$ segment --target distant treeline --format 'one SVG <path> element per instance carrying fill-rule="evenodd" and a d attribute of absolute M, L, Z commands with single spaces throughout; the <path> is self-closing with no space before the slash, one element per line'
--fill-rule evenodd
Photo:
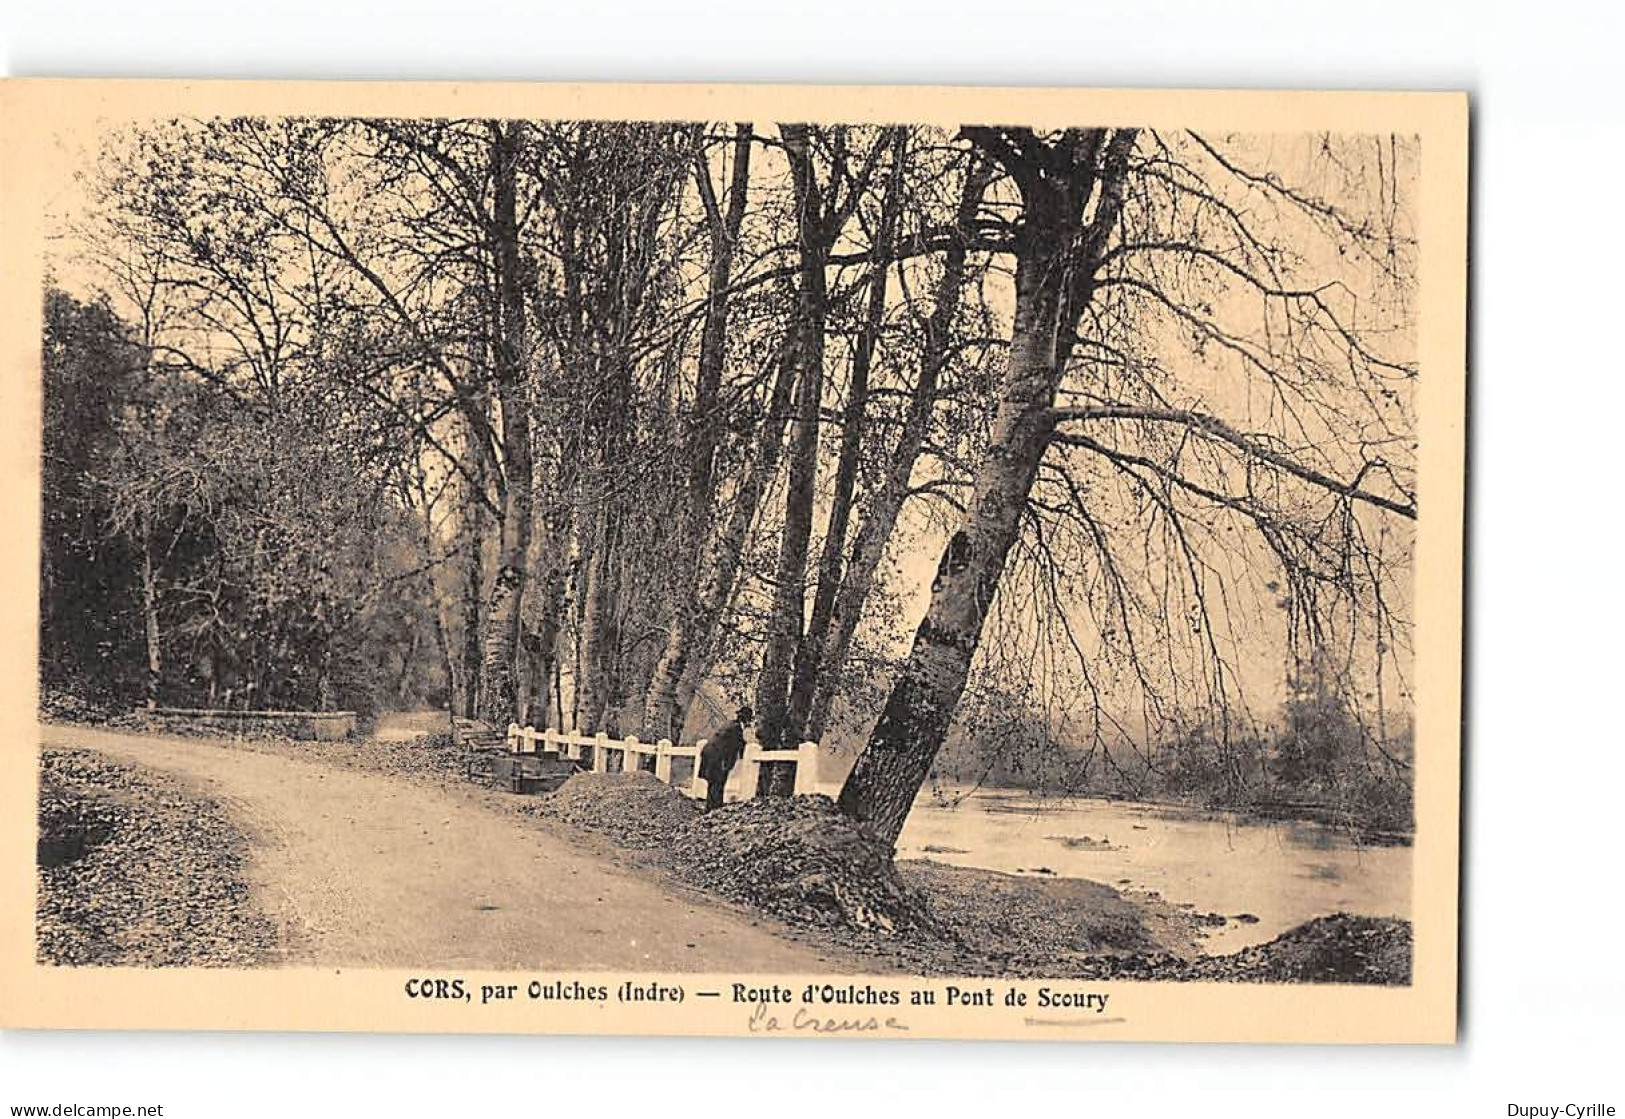
<path fill-rule="evenodd" d="M 1127 741 L 1084 748 L 1012 703 L 996 721 L 952 736 L 937 759 L 933 777 L 945 787 L 1016 788 L 1056 796 L 1101 796 L 1174 801 L 1289 818 L 1315 819 L 1361 833 L 1404 834 L 1414 829 L 1413 724 L 1409 716 L 1392 714 L 1373 724 L 1349 707 L 1312 664 L 1290 676 L 1288 699 L 1268 722 L 1245 728 L 1205 723 L 1144 746 Z"/>

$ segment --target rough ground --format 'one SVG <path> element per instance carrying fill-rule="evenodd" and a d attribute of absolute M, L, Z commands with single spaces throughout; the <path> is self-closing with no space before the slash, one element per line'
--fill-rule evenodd
<path fill-rule="evenodd" d="M 1410 982 L 1412 963 L 1412 930 L 1409 922 L 1391 918 L 1372 918 L 1339 913 L 1309 921 L 1286 932 L 1266 944 L 1250 947 L 1232 955 L 1193 962 L 1186 978 L 1257 982 L 1300 982 L 1361 984 L 1404 984 Z"/>
<path fill-rule="evenodd" d="M 50 750 L 42 756 L 39 820 L 40 862 L 36 906 L 38 959 L 46 964 L 146 966 L 250 966 L 273 962 L 278 951 L 278 929 L 253 898 L 243 870 L 248 841 L 219 804 L 170 777 L 82 752 Z"/>
<path fill-rule="evenodd" d="M 675 835 L 670 846 L 675 871 L 689 882 L 804 926 L 822 926 L 888 937 L 913 936 L 930 941 L 943 940 L 945 932 L 922 895 L 903 882 L 890 858 L 869 832 L 838 812 L 830 797 L 816 795 L 743 801 L 695 819 Z"/>
<path fill-rule="evenodd" d="M 899 863 L 902 878 L 929 899 L 932 908 L 959 942 L 974 946 L 1004 974 L 1055 974 L 1058 966 L 1064 974 L 1101 955 L 1167 954 L 1172 946 L 1188 951 L 1194 940 L 1179 914 L 1129 898 L 1112 887 L 1081 879 L 1036 880 L 1029 877 L 958 867 L 927 860 Z"/>
<path fill-rule="evenodd" d="M 240 871 L 252 895 L 284 934 L 286 963 L 335 965 L 707 971 L 736 973 L 859 971 L 854 958 L 831 948 L 796 943 L 793 934 L 642 870 L 621 865 L 602 844 L 488 802 L 514 798 L 472 789 L 442 788 L 330 763 L 331 750 L 316 751 L 321 762 L 299 760 L 292 749 L 250 748 L 241 743 L 128 735 L 75 727 L 47 726 L 41 731 L 48 748 L 157 775 L 225 808 L 256 840 Z M 252 945 L 195 935 L 189 926 L 160 915 L 155 936 L 190 944 L 188 962 L 235 963 Z M 75 919 L 92 931 L 116 925 L 121 918 L 97 905 Z M 188 849 L 210 847 L 210 837 L 178 828 L 173 838 Z"/>

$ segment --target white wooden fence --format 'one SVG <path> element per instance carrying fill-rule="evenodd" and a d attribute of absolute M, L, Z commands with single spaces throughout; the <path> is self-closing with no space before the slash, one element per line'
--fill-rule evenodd
<path fill-rule="evenodd" d="M 623 773 L 642 769 L 692 797 L 705 798 L 706 784 L 699 774 L 699 756 L 707 740 L 688 745 L 674 744 L 668 739 L 646 744 L 634 736 L 615 740 L 602 733 L 588 735 L 509 724 L 508 745 L 512 752 L 552 754 L 564 759 L 581 760 L 584 748 L 592 748 L 592 771 L 600 773 L 609 772 L 611 752 L 618 752 Z M 727 800 L 748 799 L 755 794 L 761 764 L 775 762 L 795 764 L 795 794 L 814 792 L 817 781 L 817 742 L 803 742 L 796 749 L 764 750 L 750 731 L 746 731 L 746 749 L 731 773 L 724 793 Z M 692 775 L 682 783 L 673 781 L 673 758 L 692 758 Z"/>

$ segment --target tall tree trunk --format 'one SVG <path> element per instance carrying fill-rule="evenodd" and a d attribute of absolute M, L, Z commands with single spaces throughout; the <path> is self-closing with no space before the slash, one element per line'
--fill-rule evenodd
<path fill-rule="evenodd" d="M 891 253 L 902 203 L 902 181 L 907 134 L 901 127 L 893 131 L 891 176 L 882 205 L 873 251 L 876 258 L 871 270 L 869 297 L 865 318 L 855 343 L 829 518 L 820 558 L 813 604 L 805 637 L 798 647 L 790 690 L 784 737 L 791 743 L 806 739 L 816 687 L 826 667 L 840 667 L 825 661 L 825 649 L 842 572 L 860 459 L 869 393 L 869 378 L 886 304 Z"/>
<path fill-rule="evenodd" d="M 533 726 L 564 726 L 550 720 L 553 682 L 561 654 L 561 639 L 570 591 L 570 556 L 574 504 L 561 494 L 562 477 L 555 475 L 545 485 L 540 477 L 533 479 L 534 526 L 530 536 L 530 585 L 521 610 L 520 722 Z M 571 453 L 561 446 L 561 458 Z"/>
<path fill-rule="evenodd" d="M 517 663 L 521 596 L 525 585 L 525 559 L 530 520 L 528 487 L 511 484 L 505 504 L 496 570 L 486 606 L 482 638 L 477 709 L 482 720 L 502 727 L 517 717 Z M 504 401 L 504 443 L 513 429 L 527 426 L 525 419 L 507 420 L 508 411 L 522 412 L 523 404 L 516 399 Z M 510 449 L 509 467 L 518 466 Z M 528 443 L 528 433 L 522 431 L 518 437 Z M 528 458 L 528 448 L 522 456 Z"/>
<path fill-rule="evenodd" d="M 749 124 L 736 125 L 732 174 L 725 218 L 720 212 L 703 155 L 696 162 L 696 175 L 711 231 L 712 254 L 708 277 L 708 303 L 701 343 L 688 453 L 685 514 L 681 538 L 689 544 L 678 549 L 672 618 L 644 700 L 643 725 L 649 738 L 680 737 L 678 690 L 688 659 L 696 625 L 702 621 L 693 601 L 702 570 L 699 543 L 707 537 L 715 485 L 715 458 L 722 428 L 719 391 L 726 363 L 728 308 L 732 264 L 747 206 L 752 130 Z"/>
<path fill-rule="evenodd" d="M 537 581 L 537 589 L 540 593 L 539 615 L 535 629 L 524 634 L 524 648 L 529 669 L 527 676 L 526 703 L 521 713 L 522 719 L 527 725 L 554 725 L 549 718 L 550 696 L 558 658 L 558 643 L 565 603 L 566 581 L 564 572 L 554 564 Z"/>
<path fill-rule="evenodd" d="M 596 512 L 590 550 L 586 560 L 579 640 L 579 663 L 577 681 L 578 722 L 583 733 L 593 733 L 601 729 L 609 701 L 609 650 L 614 612 L 611 568 L 614 551 L 615 522 L 607 500 L 602 499 Z"/>
<path fill-rule="evenodd" d="M 141 536 L 142 569 L 141 578 L 145 635 L 146 669 L 144 684 L 145 707 L 149 710 L 157 708 L 162 675 L 161 634 L 155 573 L 153 569 L 150 528 L 143 517 Z"/>
<path fill-rule="evenodd" d="M 842 673 L 883 556 L 907 498 L 912 473 L 929 432 L 941 375 L 952 353 L 953 323 L 960 304 L 973 224 L 990 177 L 990 165 L 974 157 L 961 191 L 956 218 L 958 237 L 948 248 L 926 331 L 918 377 L 896 446 L 883 465 L 880 479 L 863 507 L 859 529 L 833 605 L 805 733 L 810 739 L 821 739 L 828 725 L 829 714 L 842 685 Z"/>
<path fill-rule="evenodd" d="M 1016 250 L 1016 303 L 1008 367 L 988 447 L 974 475 L 972 497 L 940 560 L 928 608 L 877 725 L 841 791 L 838 804 L 845 813 L 868 824 L 885 844 L 893 847 L 949 728 L 1011 547 L 1017 538 L 1028 496 L 1053 430 L 1051 409 L 1077 322 L 1092 293 L 1093 275 L 1120 207 L 1122 171 L 1135 134 L 1119 132 L 1106 147 L 1103 132 L 1072 132 L 1039 159 L 1030 153 L 1041 141 L 1023 129 L 1019 147 L 998 130 L 972 130 L 1005 165 L 1023 192 L 1023 226 Z M 1098 182 L 1102 189 L 1094 220 L 1086 230 L 1082 219 Z M 1096 161 L 1105 146 L 1107 160 L 1097 176 Z"/>
<path fill-rule="evenodd" d="M 797 216 L 799 267 L 795 324 L 798 377 L 796 413 L 791 428 L 785 513 L 773 597 L 757 691 L 757 734 L 766 749 L 782 748 L 788 726 L 788 688 L 804 623 L 806 566 L 814 508 L 827 309 L 826 268 L 828 249 L 822 226 L 823 205 L 805 126 L 784 125 L 781 131 L 791 168 Z M 772 792 L 783 791 L 771 767 L 764 774 L 764 788 Z"/>
<path fill-rule="evenodd" d="M 562 656 L 555 655 L 552 665 L 552 682 L 554 707 L 557 721 L 550 724 L 561 729 L 565 726 L 565 711 L 562 684 Z"/>
<path fill-rule="evenodd" d="M 617 626 L 619 590 L 620 550 L 624 521 L 618 472 L 625 467 L 633 370 L 619 351 L 610 356 L 611 372 L 600 380 L 606 385 L 594 423 L 594 453 L 597 459 L 584 507 L 590 511 L 592 530 L 585 557 L 584 591 L 579 641 L 580 659 L 578 682 L 579 719 L 588 733 L 603 729 L 615 691 L 613 677 L 619 638 Z"/>
<path fill-rule="evenodd" d="M 472 718 L 477 715 L 481 651 L 481 636 L 484 613 L 484 581 L 483 542 L 485 513 L 478 496 L 470 493 L 465 498 L 461 531 L 464 538 L 463 636 L 459 668 L 460 695 L 456 704 L 462 715 Z M 474 482 L 465 483 L 465 490 L 472 491 Z"/>
<path fill-rule="evenodd" d="M 444 604 L 440 603 L 440 593 L 431 571 L 429 575 L 429 602 L 434 612 L 434 647 L 440 654 L 440 671 L 445 672 L 445 705 L 448 711 L 457 711 L 457 675 L 455 671 L 455 660 L 452 655 L 452 642 L 445 626 Z"/>
<path fill-rule="evenodd" d="M 420 631 L 414 627 L 409 636 L 408 645 L 402 657 L 401 669 L 398 675 L 395 690 L 397 706 L 403 710 L 406 709 L 410 696 L 413 671 L 421 643 Z"/>
<path fill-rule="evenodd" d="M 783 449 L 785 429 L 796 382 L 797 365 L 795 340 L 790 337 L 782 350 L 761 431 L 757 454 L 743 482 L 733 494 L 729 517 L 715 544 L 713 557 L 697 594 L 691 644 L 677 688 L 678 712 L 675 725 L 685 725 L 697 691 L 709 676 L 720 653 L 718 628 L 723 613 L 732 599 L 745 545 L 762 499 L 777 471 Z"/>
<path fill-rule="evenodd" d="M 494 478 L 499 480 L 497 466 L 482 430 L 488 422 L 489 401 L 481 391 L 461 403 L 467 450 L 466 468 L 460 490 L 461 505 L 459 527 L 463 557 L 462 641 L 459 656 L 461 696 L 457 706 L 462 715 L 471 718 L 478 716 L 483 633 L 486 614 L 486 583 L 485 564 L 487 527 L 490 522 L 489 492 Z"/>
<path fill-rule="evenodd" d="M 447 688 L 448 710 L 455 713 L 462 709 L 457 706 L 460 696 L 460 690 L 456 680 L 455 659 L 450 640 L 444 602 L 436 572 L 443 559 L 434 531 L 433 510 L 426 478 L 420 469 L 413 478 L 412 483 L 417 503 L 421 508 L 421 543 L 426 563 L 422 576 L 424 589 L 430 607 L 437 652 L 440 658 Z"/>
<path fill-rule="evenodd" d="M 449 638 L 449 632 L 444 613 L 444 606 L 433 568 L 425 572 L 436 644 L 445 676 L 447 690 L 448 710 L 455 711 L 458 693 L 455 681 L 454 658 Z"/>
<path fill-rule="evenodd" d="M 542 631 L 525 629 L 522 622 L 520 663 L 522 668 L 517 677 L 518 693 L 518 723 L 528 726 L 546 726 L 551 674 L 551 653 L 544 641 Z"/>
<path fill-rule="evenodd" d="M 519 256 L 516 195 L 517 163 L 524 143 L 522 122 L 492 123 L 495 190 L 493 235 L 500 323 L 495 349 L 495 379 L 500 407 L 505 478 L 503 510 L 497 568 L 490 594 L 483 635 L 478 708 L 483 721 L 502 727 L 518 716 L 516 678 L 521 596 L 524 590 L 531 524 L 532 472 L 528 403 L 524 375 L 525 307 Z"/>

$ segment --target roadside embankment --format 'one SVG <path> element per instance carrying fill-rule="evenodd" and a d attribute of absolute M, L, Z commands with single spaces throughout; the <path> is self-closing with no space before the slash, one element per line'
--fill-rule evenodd
<path fill-rule="evenodd" d="M 42 753 L 38 821 L 37 956 L 45 964 L 135 966 L 250 966 L 271 961 L 278 949 L 278 927 L 257 909 L 242 872 L 246 840 L 219 804 L 165 775 L 82 752 L 47 750 Z"/>
<path fill-rule="evenodd" d="M 1230 956 L 1206 957 L 1197 948 L 1201 928 L 1216 919 L 1147 895 L 1073 878 L 1036 878 L 918 860 L 892 862 L 865 829 L 842 816 L 826 796 L 744 801 L 701 816 L 692 801 L 646 774 L 579 774 L 530 810 L 609 835 L 627 846 L 657 853 L 671 874 L 688 883 L 885 961 L 887 967 L 924 974 L 1000 976 L 1405 984 L 1410 978 L 1409 923 L 1338 914 L 1306 923 L 1267 943 Z"/>

